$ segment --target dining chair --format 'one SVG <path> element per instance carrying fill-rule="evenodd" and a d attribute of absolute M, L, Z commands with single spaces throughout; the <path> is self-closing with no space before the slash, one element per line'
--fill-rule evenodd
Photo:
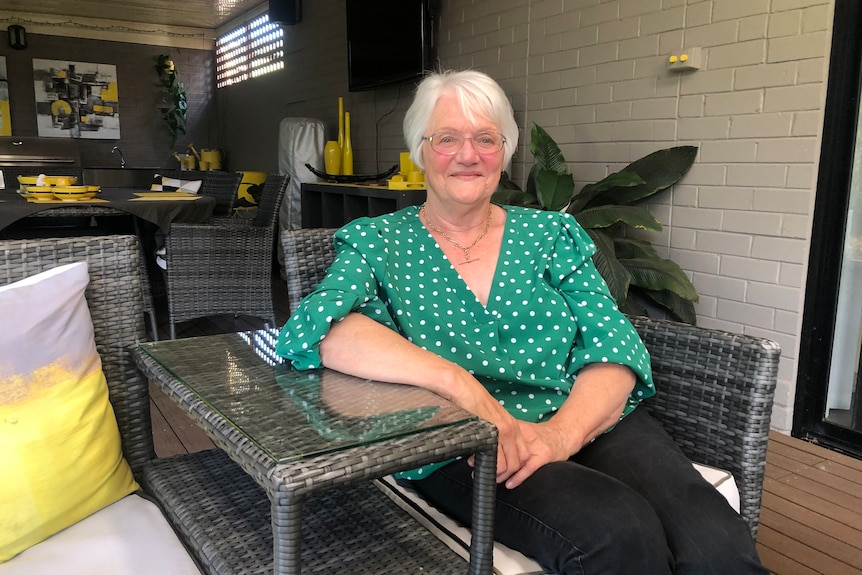
<path fill-rule="evenodd" d="M 174 223 L 165 238 L 165 274 L 171 339 L 176 338 L 176 323 L 207 316 L 232 314 L 260 317 L 272 328 L 276 324 L 272 295 L 273 248 L 280 207 L 289 179 L 286 175 L 269 174 L 266 179 L 257 211 L 253 219 L 227 218 L 214 218 L 205 224 L 184 224 Z"/>
<path fill-rule="evenodd" d="M 694 326 L 678 322 L 639 316 L 629 318 L 650 352 L 657 395 L 644 402 L 644 407 L 657 418 L 697 468 L 738 510 L 755 538 L 758 530 L 771 413 L 777 379 L 780 348 L 774 340 Z M 284 250 L 290 312 L 294 312 L 304 296 L 311 292 L 324 276 L 335 255 L 333 240 L 334 228 L 308 228 L 282 231 L 281 239 Z M 415 491 L 381 479 L 380 487 L 418 520 L 457 551 L 469 546 L 469 532 L 424 501 Z M 533 560 L 499 544 L 495 544 L 495 567 L 501 575 L 515 575 L 544 573 Z M 731 485 L 730 492 L 722 486 L 722 474 Z M 721 472 L 713 481 L 711 472 Z"/>

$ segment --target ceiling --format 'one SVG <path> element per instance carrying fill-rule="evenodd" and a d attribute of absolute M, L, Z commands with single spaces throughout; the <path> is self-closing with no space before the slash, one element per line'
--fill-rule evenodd
<path fill-rule="evenodd" d="M 167 25 L 211 29 L 216 29 L 228 22 L 265 3 L 267 0 L 3 0 L 3 11 L 44 15 L 115 20 L 145 24 Z"/>

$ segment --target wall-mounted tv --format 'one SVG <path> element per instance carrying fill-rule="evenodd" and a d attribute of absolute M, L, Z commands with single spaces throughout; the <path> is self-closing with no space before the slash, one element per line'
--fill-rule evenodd
<path fill-rule="evenodd" d="M 433 67 L 433 49 L 432 0 L 346 0 L 348 64 L 348 87 L 351 92 L 375 89 L 381 86 L 417 79 Z"/>

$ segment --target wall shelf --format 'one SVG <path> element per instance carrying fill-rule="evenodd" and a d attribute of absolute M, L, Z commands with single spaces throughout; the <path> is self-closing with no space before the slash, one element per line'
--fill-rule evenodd
<path fill-rule="evenodd" d="M 333 184 L 327 183 L 303 183 L 301 187 L 302 228 L 340 227 L 356 218 L 366 216 L 377 216 L 396 211 L 411 205 L 419 205 L 425 201 L 425 190 L 392 190 L 379 185 Z"/>

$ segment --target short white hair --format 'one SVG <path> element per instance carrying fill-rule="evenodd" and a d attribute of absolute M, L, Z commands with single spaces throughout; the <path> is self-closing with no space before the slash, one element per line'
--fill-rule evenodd
<path fill-rule="evenodd" d="M 505 138 L 504 149 L 504 167 L 508 165 L 517 147 L 519 132 L 510 101 L 498 83 L 485 73 L 473 70 L 447 71 L 430 73 L 419 83 L 412 103 L 405 115 L 403 126 L 404 137 L 412 160 L 420 169 L 424 169 L 421 148 L 435 107 L 441 96 L 454 95 L 460 103 L 462 112 L 469 121 L 473 121 L 478 116 L 487 118 L 499 126 Z"/>

